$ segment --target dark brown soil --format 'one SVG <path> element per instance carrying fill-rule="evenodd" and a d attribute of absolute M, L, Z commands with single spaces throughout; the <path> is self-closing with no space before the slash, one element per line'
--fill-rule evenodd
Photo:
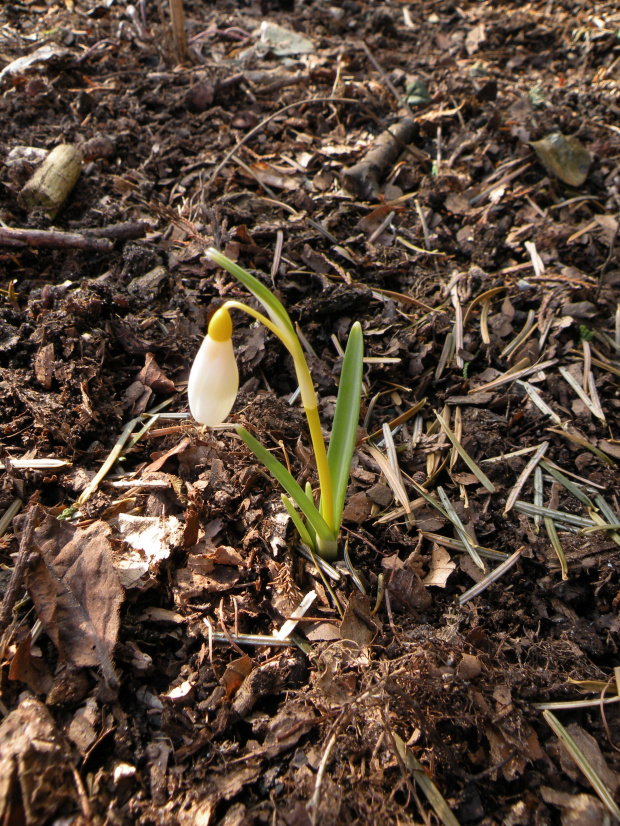
<path fill-rule="evenodd" d="M 614 799 L 620 779 L 618 684 L 620 534 L 540 521 L 507 503 L 518 478 L 540 445 L 564 479 L 543 474 L 543 505 L 596 522 L 618 523 L 619 395 L 620 15 L 614 3 L 380 3 L 334 0 L 184 2 L 191 63 L 177 64 L 165 4 L 15 1 L 0 8 L 0 229 L 49 230 L 110 239 L 109 249 L 0 240 L 0 434 L 4 466 L 0 506 L 8 515 L 0 549 L 0 592 L 5 610 L 0 651 L 0 823 L 293 825 L 443 823 L 480 824 L 592 824 L 617 822 L 548 725 L 540 703 L 567 703 L 554 710 Z M 211 313 L 226 298 L 249 299 L 246 291 L 205 256 L 210 245 L 223 250 L 275 291 L 308 340 L 325 433 L 330 431 L 341 363 L 339 349 L 356 319 L 365 333 L 364 398 L 342 534 L 366 597 L 342 560 L 335 592 L 344 620 L 314 566 L 299 556 L 277 482 L 257 463 L 230 425 L 241 422 L 304 483 L 317 481 L 292 361 L 278 340 L 240 314 L 233 315 L 241 389 L 229 423 L 210 432 L 189 417 L 185 383 Z M 82 175 L 53 222 L 42 209 L 25 209 L 19 193 L 38 163 L 18 146 L 48 150 L 71 142 L 85 155 Z M 464 604 L 458 599 L 485 575 L 457 544 L 453 525 L 420 495 L 419 484 L 437 499 L 443 490 L 475 543 L 518 561 L 495 582 Z M 592 158 L 583 184 L 557 176 L 531 144 L 557 133 L 576 137 Z M 236 645 L 237 634 L 273 635 L 311 589 L 318 597 L 296 630 L 299 647 Z M 262 21 L 276 22 L 311 38 L 313 54 L 282 57 L 259 45 Z M 383 424 L 391 424 L 408 505 L 399 504 L 372 451 L 384 452 Z M 436 412 L 447 418 L 465 450 L 490 481 L 486 488 L 438 427 Z M 14 72 L 1 69 L 45 44 L 56 46 L 54 58 Z M 141 437 L 123 443 L 103 481 L 84 494 L 123 433 Z M 452 814 L 435 815 L 423 779 L 430 778 Z M 383 170 L 368 167 L 368 150 L 391 144 Z M 531 472 L 516 499 L 534 502 L 534 476 Z M 564 574 L 552 538 L 554 526 L 567 563 Z M 514 367 L 530 371 L 486 387 Z M 464 338 L 447 354 L 446 340 L 460 329 Z M 386 593 L 373 614 L 381 579 Z M 586 403 L 559 368 L 573 376 Z M 503 561 L 486 558 L 486 574 Z"/>

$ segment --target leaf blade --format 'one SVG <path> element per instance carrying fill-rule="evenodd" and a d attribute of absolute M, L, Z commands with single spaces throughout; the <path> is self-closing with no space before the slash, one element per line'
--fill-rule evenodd
<path fill-rule="evenodd" d="M 264 466 L 268 469 L 281 485 L 289 496 L 295 501 L 314 529 L 320 540 L 334 542 L 334 535 L 317 509 L 304 492 L 298 483 L 281 463 L 243 427 L 239 425 L 234 428 L 244 442 Z"/>
<path fill-rule="evenodd" d="M 260 281 L 239 265 L 217 250 L 211 247 L 208 251 L 209 258 L 226 270 L 246 287 L 265 308 L 273 322 L 279 327 L 283 327 L 296 339 L 296 334 L 287 312 L 279 300 Z"/>
<path fill-rule="evenodd" d="M 358 426 L 363 372 L 363 335 L 360 323 L 355 321 L 350 331 L 342 367 L 340 384 L 327 456 L 332 482 L 332 491 L 335 532 L 339 529 L 341 521 Z"/>

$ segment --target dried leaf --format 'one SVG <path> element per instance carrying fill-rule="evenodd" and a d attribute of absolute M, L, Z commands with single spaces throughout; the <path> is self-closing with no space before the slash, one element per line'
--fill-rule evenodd
<path fill-rule="evenodd" d="M 74 805 L 76 796 L 69 756 L 51 715 L 42 703 L 32 698 L 27 698 L 0 723 L 0 822 L 4 824 L 26 824 L 30 826 L 41 826 L 62 808 L 66 811 Z"/>
<path fill-rule="evenodd" d="M 569 735 L 586 758 L 589 764 L 613 794 L 620 783 L 619 775 L 609 767 L 595 738 L 575 722 L 566 727 Z M 565 748 L 560 748 L 560 760 L 564 771 L 575 781 L 581 778 L 581 773 L 574 761 Z"/>
<path fill-rule="evenodd" d="M 182 545 L 184 536 L 183 525 L 177 517 L 142 517 L 125 514 L 119 514 L 119 530 L 124 541 L 134 549 L 140 551 L 144 554 L 146 566 L 157 563 L 168 558 L 173 548 Z"/>
<path fill-rule="evenodd" d="M 500 765 L 502 774 L 505 780 L 509 782 L 520 776 L 523 772 L 526 766 L 527 761 L 515 750 L 514 746 L 507 741 L 503 733 L 500 729 L 490 725 L 486 725 L 484 730 L 490 744 L 491 750 L 490 761 L 492 765 Z"/>
<path fill-rule="evenodd" d="M 366 648 L 371 644 L 377 633 L 377 627 L 370 613 L 370 601 L 368 596 L 353 592 L 349 600 L 340 628 L 341 639 L 352 640 L 361 648 Z"/>
<path fill-rule="evenodd" d="M 541 786 L 539 791 L 544 801 L 549 804 L 560 807 L 563 811 L 562 826 L 598 826 L 606 821 L 606 808 L 599 799 L 591 795 L 585 794 L 574 795 L 545 786 Z"/>
<path fill-rule="evenodd" d="M 42 657 L 33 658 L 31 652 L 31 637 L 29 633 L 26 638 L 19 642 L 10 664 L 9 675 L 9 680 L 24 682 L 36 694 L 46 694 L 52 686 L 52 675 L 46 662 Z"/>
<path fill-rule="evenodd" d="M 479 676 L 482 670 L 482 666 L 478 656 L 465 653 L 463 653 L 461 660 L 457 669 L 457 674 L 460 679 L 465 681 L 469 681 Z"/>
<path fill-rule="evenodd" d="M 451 559 L 450 555 L 446 549 L 435 542 L 432 551 L 432 555 L 430 569 L 423 582 L 426 587 L 433 586 L 445 588 L 450 574 L 455 570 L 456 565 Z"/>
<path fill-rule="evenodd" d="M 47 390 L 51 389 L 52 384 L 54 361 L 54 346 L 52 342 L 43 346 L 36 354 L 34 360 L 34 368 L 37 381 Z"/>
<path fill-rule="evenodd" d="M 409 569 L 404 568 L 400 569 L 395 569 L 389 581 L 389 589 L 391 594 L 400 602 L 415 613 L 419 610 L 426 610 L 430 605 L 432 600 L 422 582 L 417 574 Z"/>
<path fill-rule="evenodd" d="M 175 393 L 176 389 L 174 383 L 170 380 L 156 363 L 154 354 L 149 352 L 145 357 L 145 365 L 138 375 L 137 379 L 156 393 L 161 394 L 168 394 Z"/>
<path fill-rule="evenodd" d="M 64 660 L 77 666 L 100 666 L 109 688 L 116 689 L 118 685 L 112 662 L 112 655 L 119 629 L 119 608 L 123 598 L 123 590 L 113 566 L 108 538 L 110 531 L 109 527 L 99 520 L 85 529 L 76 529 L 48 515 L 36 532 L 34 541 L 39 554 L 28 574 L 28 590 L 45 631 L 57 647 Z"/>
<path fill-rule="evenodd" d="M 465 44 L 468 54 L 472 56 L 486 40 L 486 31 L 484 22 L 480 22 L 471 28 L 466 37 Z"/>
<path fill-rule="evenodd" d="M 217 565 L 205 555 L 191 555 L 188 560 L 187 568 L 178 570 L 176 575 L 181 603 L 185 603 L 194 598 L 202 596 L 206 593 L 213 593 L 230 590 L 240 579 L 239 571 L 229 566 Z"/>
<path fill-rule="evenodd" d="M 252 672 L 252 662 L 249 656 L 245 655 L 244 656 L 231 662 L 227 667 L 221 679 L 221 684 L 226 688 L 226 694 L 228 698 L 237 691 L 245 678 Z"/>

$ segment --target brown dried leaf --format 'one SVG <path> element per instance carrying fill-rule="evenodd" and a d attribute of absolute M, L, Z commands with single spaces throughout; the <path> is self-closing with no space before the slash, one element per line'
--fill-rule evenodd
<path fill-rule="evenodd" d="M 34 360 L 34 366 L 36 379 L 45 389 L 49 390 L 52 384 L 54 361 L 54 346 L 52 342 L 43 346 L 36 354 Z"/>
<path fill-rule="evenodd" d="M 371 644 L 377 633 L 377 627 L 370 613 L 370 601 L 368 596 L 353 592 L 349 600 L 340 628 L 340 638 L 353 641 L 361 648 L 366 648 Z"/>
<path fill-rule="evenodd" d="M 185 512 L 185 524 L 183 538 L 183 548 L 187 549 L 196 545 L 198 541 L 199 531 L 199 513 L 192 504 Z"/>
<path fill-rule="evenodd" d="M 541 785 L 540 792 L 544 802 L 562 808 L 562 826 L 598 826 L 605 821 L 607 810 L 600 800 L 592 795 L 584 794 L 574 795 Z"/>
<path fill-rule="evenodd" d="M 160 470 L 168 459 L 177 454 L 183 453 L 190 444 L 190 438 L 184 438 L 179 444 L 162 454 L 156 456 L 153 462 L 145 468 L 142 473 L 143 477 Z"/>
<path fill-rule="evenodd" d="M 434 542 L 432 553 L 431 564 L 429 572 L 423 581 L 425 586 L 433 586 L 445 588 L 450 574 L 456 569 L 456 564 L 451 559 L 449 552 L 443 547 Z"/>
<path fill-rule="evenodd" d="M 28 590 L 45 631 L 57 647 L 64 660 L 77 666 L 100 666 L 109 688 L 116 689 L 118 684 L 111 659 L 119 628 L 119 608 L 123 598 L 123 590 L 112 564 L 108 538 L 110 530 L 101 520 L 84 529 L 76 529 L 48 515 L 43 523 L 35 532 L 35 543 L 38 555 L 28 574 Z"/>
<path fill-rule="evenodd" d="M 572 723 L 567 728 L 568 733 L 587 760 L 589 764 L 605 785 L 614 793 L 620 783 L 619 775 L 609 767 L 595 738 L 576 723 Z M 572 758 L 562 744 L 559 754 L 563 770 L 574 780 L 580 779 L 582 775 Z"/>
<path fill-rule="evenodd" d="M 228 698 L 238 690 L 244 679 L 252 672 L 252 662 L 249 656 L 245 655 L 244 656 L 231 662 L 227 667 L 221 679 L 221 684 L 225 687 Z"/>
<path fill-rule="evenodd" d="M 284 706 L 267 724 L 267 730 L 264 743 L 265 747 L 264 753 L 268 758 L 272 758 L 286 750 L 291 749 L 299 740 L 303 736 L 316 725 L 316 715 L 314 711 L 302 704 L 291 701 Z"/>
<path fill-rule="evenodd" d="M 478 656 L 465 653 L 463 653 L 457 669 L 457 674 L 460 679 L 465 681 L 469 681 L 479 676 L 482 670 L 482 665 Z"/>
<path fill-rule="evenodd" d="M 395 569 L 390 579 L 388 587 L 391 594 L 398 599 L 401 603 L 415 614 L 419 610 L 426 610 L 430 605 L 432 600 L 420 578 L 416 573 L 406 568 L 401 569 Z"/>
<path fill-rule="evenodd" d="M 175 393 L 176 389 L 174 383 L 170 380 L 156 363 L 154 354 L 149 352 L 145 357 L 145 365 L 138 375 L 137 379 L 156 393 L 161 394 L 168 394 Z"/>
<path fill-rule="evenodd" d="M 372 503 L 364 492 L 359 492 L 352 495 L 348 500 L 344 508 L 342 516 L 343 521 L 348 522 L 352 522 L 356 524 L 362 524 L 370 515 L 372 508 Z"/>
<path fill-rule="evenodd" d="M 52 675 L 46 662 L 41 657 L 33 658 L 31 652 L 31 638 L 29 633 L 26 638 L 19 642 L 10 664 L 9 679 L 22 682 L 28 685 L 35 694 L 46 694 L 52 686 Z"/>
<path fill-rule="evenodd" d="M 501 771 L 505 780 L 510 782 L 520 776 L 523 772 L 526 766 L 526 761 L 518 752 L 506 739 L 503 733 L 500 729 L 490 725 L 486 725 L 484 730 L 490 744 L 491 750 L 490 762 L 494 765 L 501 765 Z"/>
<path fill-rule="evenodd" d="M 26 824 L 30 826 L 39 826 L 47 821 L 61 808 L 71 807 L 76 798 L 73 774 L 68 752 L 51 716 L 43 704 L 33 698 L 27 698 L 0 723 L 0 822 L 4 824 Z"/>
<path fill-rule="evenodd" d="M 177 570 L 176 577 L 179 590 L 179 599 L 183 605 L 190 600 L 208 593 L 214 593 L 228 590 L 236 584 L 240 578 L 238 571 L 229 566 L 220 565 L 216 567 L 213 561 L 204 555 L 190 555 L 186 569 Z"/>
<path fill-rule="evenodd" d="M 243 557 L 233 548 L 229 546 L 220 545 L 211 553 L 205 555 L 207 559 L 218 565 L 223 565 L 236 566 L 244 568 L 248 565 L 247 564 Z"/>

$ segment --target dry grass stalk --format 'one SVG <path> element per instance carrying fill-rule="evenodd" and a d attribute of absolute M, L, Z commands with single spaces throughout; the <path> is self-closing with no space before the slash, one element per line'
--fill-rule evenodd
<path fill-rule="evenodd" d="M 491 493 L 495 492 L 495 487 L 493 484 L 464 449 L 457 439 L 455 435 L 451 430 L 449 426 L 439 413 L 435 412 L 437 418 L 440 425 L 460 455 L 472 472 L 486 489 Z"/>
<path fill-rule="evenodd" d="M 492 381 L 477 387 L 473 388 L 468 391 L 469 394 L 482 392 L 488 390 L 493 389 L 506 383 L 543 371 L 548 368 L 557 364 L 558 359 L 552 359 L 512 372 L 508 371 L 503 375 Z"/>
<path fill-rule="evenodd" d="M 565 581 L 568 579 L 568 564 L 557 531 L 554 521 L 548 516 L 544 516 L 544 522 L 547 533 L 561 565 L 562 580 Z"/>
<path fill-rule="evenodd" d="M 523 545 L 509 557 L 500 565 L 458 598 L 460 607 L 474 597 L 477 596 L 516 564 L 524 549 Z"/>
<path fill-rule="evenodd" d="M 467 551 L 476 565 L 482 570 L 486 570 L 485 564 L 480 557 L 471 539 L 467 533 L 466 529 L 451 503 L 442 487 L 440 485 L 437 490 L 448 517 L 452 523 Z"/>
<path fill-rule="evenodd" d="M 535 455 L 531 458 L 526 466 L 519 476 L 508 498 L 504 511 L 504 517 L 511 510 L 521 491 L 525 483 L 544 455 L 549 447 L 549 442 L 543 442 L 537 449 Z"/>
<path fill-rule="evenodd" d="M 606 785 L 596 773 L 591 763 L 579 748 L 566 729 L 549 710 L 545 710 L 542 715 L 585 776 L 603 803 L 614 817 L 620 820 L 620 810 Z"/>

